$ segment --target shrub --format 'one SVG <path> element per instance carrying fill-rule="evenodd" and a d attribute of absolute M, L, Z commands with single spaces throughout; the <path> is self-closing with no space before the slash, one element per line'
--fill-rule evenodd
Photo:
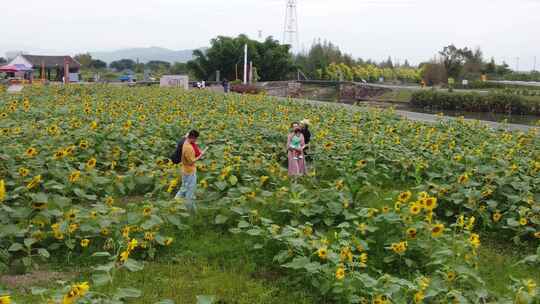
<path fill-rule="evenodd" d="M 531 98 L 527 98 L 514 94 L 510 94 L 498 92 L 483 95 L 474 92 L 466 93 L 454 93 L 430 91 L 419 91 L 412 94 L 411 104 L 418 107 L 447 110 L 458 110 L 476 112 L 491 112 L 500 113 L 540 115 L 540 100 Z"/>

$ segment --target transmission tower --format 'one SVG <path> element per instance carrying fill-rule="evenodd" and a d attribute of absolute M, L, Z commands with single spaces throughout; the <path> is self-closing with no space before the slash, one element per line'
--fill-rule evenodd
<path fill-rule="evenodd" d="M 297 0 L 287 0 L 287 5 L 286 12 L 284 29 L 283 38 L 283 44 L 287 44 L 290 45 L 292 50 L 294 51 L 298 50 L 299 46 L 299 33 L 298 29 L 297 6 Z"/>

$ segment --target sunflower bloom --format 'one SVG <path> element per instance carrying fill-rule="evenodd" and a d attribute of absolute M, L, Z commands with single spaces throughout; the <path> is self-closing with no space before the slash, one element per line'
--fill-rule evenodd
<path fill-rule="evenodd" d="M 152 232 L 145 232 L 144 236 L 144 240 L 149 241 L 153 241 L 155 237 L 155 234 Z"/>
<path fill-rule="evenodd" d="M 84 239 L 80 241 L 80 243 L 81 247 L 85 248 L 89 246 L 90 242 L 90 240 L 88 239 Z"/>
<path fill-rule="evenodd" d="M 443 234 L 444 230 L 444 224 L 437 224 L 433 226 L 431 232 L 432 237 L 439 237 Z"/>
<path fill-rule="evenodd" d="M 421 211 L 422 209 L 420 205 L 415 203 L 410 206 L 409 211 L 412 215 L 418 215 Z"/>
<path fill-rule="evenodd" d="M 537 285 L 535 281 L 531 279 L 529 279 L 525 281 L 527 289 L 529 295 L 533 297 L 536 296 L 537 290 Z"/>
<path fill-rule="evenodd" d="M 80 178 L 80 176 L 81 172 L 79 171 L 74 171 L 70 174 L 69 178 L 69 182 L 72 183 L 73 183 L 77 182 Z"/>
<path fill-rule="evenodd" d="M 27 184 L 26 188 L 29 190 L 30 190 L 36 187 L 41 183 L 41 179 L 42 179 L 41 175 L 37 175 Z"/>
<path fill-rule="evenodd" d="M 127 251 L 123 251 L 120 255 L 120 262 L 124 263 L 125 262 L 128 260 L 130 252 L 126 250 Z"/>
<path fill-rule="evenodd" d="M 499 211 L 495 211 L 497 212 L 493 213 L 492 218 L 495 223 L 497 223 L 501 220 L 502 216 L 502 215 Z"/>
<path fill-rule="evenodd" d="M 269 177 L 267 176 L 260 176 L 259 180 L 261 185 L 265 184 L 266 182 L 267 180 L 268 182 Z"/>
<path fill-rule="evenodd" d="M 408 242 L 400 242 L 398 243 L 392 243 L 391 245 L 391 249 L 397 254 L 401 255 L 405 253 L 407 249 L 408 244 L 406 243 Z"/>
<path fill-rule="evenodd" d="M 0 180 L 0 203 L 4 201 L 6 197 L 6 191 L 5 184 L 4 180 Z"/>
<path fill-rule="evenodd" d="M 465 184 L 469 181 L 469 177 L 467 173 L 465 173 L 461 175 L 458 178 L 458 183 L 461 184 Z"/>
<path fill-rule="evenodd" d="M 18 172 L 21 177 L 25 177 L 28 176 L 30 172 L 29 169 L 25 168 L 20 168 L 19 167 Z"/>
<path fill-rule="evenodd" d="M 412 195 L 413 194 L 409 191 L 407 191 L 399 194 L 398 199 L 400 202 L 405 203 L 409 201 Z"/>
<path fill-rule="evenodd" d="M 137 246 L 138 245 L 138 241 L 136 239 L 132 239 L 128 244 L 127 250 L 129 251 L 133 251 Z"/>
<path fill-rule="evenodd" d="M 2 295 L 4 296 L 0 296 L 0 304 L 11 304 L 11 297 L 8 295 Z"/>
<path fill-rule="evenodd" d="M 25 152 L 25 155 L 29 157 L 34 157 L 38 154 L 38 150 L 36 148 L 30 147 L 32 148 L 28 148 Z"/>
<path fill-rule="evenodd" d="M 92 158 L 87 161 L 86 166 L 87 169 L 91 169 L 95 168 L 97 162 L 95 158 Z"/>
<path fill-rule="evenodd" d="M 455 272 L 453 271 L 448 271 L 446 274 L 446 278 L 448 282 L 453 282 L 456 278 L 457 276 Z"/>
<path fill-rule="evenodd" d="M 356 167 L 357 169 L 361 169 L 363 168 L 367 165 L 367 161 L 365 160 L 358 160 L 356 163 Z"/>
<path fill-rule="evenodd" d="M 476 250 L 480 245 L 480 238 L 478 234 L 473 233 L 469 238 L 469 242 Z"/>
<path fill-rule="evenodd" d="M 417 229 L 415 228 L 408 228 L 406 231 L 407 237 L 411 239 L 416 239 L 417 235 Z"/>
<path fill-rule="evenodd" d="M 325 260 L 327 259 L 328 253 L 327 249 L 326 247 L 322 247 L 317 250 L 317 255 L 318 255 L 320 259 Z"/>
<path fill-rule="evenodd" d="M 419 291 L 415 293 L 414 298 L 414 302 L 418 304 L 418 303 L 422 303 L 425 297 L 424 293 L 423 291 Z"/>
<path fill-rule="evenodd" d="M 337 268 L 335 275 L 336 279 L 341 280 L 343 280 L 345 277 L 345 269 L 341 266 Z"/>
<path fill-rule="evenodd" d="M 437 203 L 437 198 L 435 197 L 429 197 L 424 199 L 424 206 L 427 210 L 431 211 L 438 207 Z"/>
<path fill-rule="evenodd" d="M 171 237 L 166 238 L 164 241 L 164 245 L 166 246 L 170 246 L 173 242 L 173 238 Z"/>

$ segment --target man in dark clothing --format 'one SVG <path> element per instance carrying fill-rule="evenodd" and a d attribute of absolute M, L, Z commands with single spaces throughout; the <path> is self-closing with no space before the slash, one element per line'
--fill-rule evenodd
<path fill-rule="evenodd" d="M 222 81 L 222 85 L 225 93 L 228 93 L 229 91 L 229 83 L 227 79 L 225 79 Z"/>
<path fill-rule="evenodd" d="M 308 153 L 309 145 L 311 137 L 311 132 L 309 131 L 309 127 L 310 121 L 307 119 L 305 119 L 300 122 L 301 126 L 301 133 L 303 134 L 305 145 L 304 151 L 304 155 L 306 160 L 310 161 L 313 159 L 312 158 Z"/>

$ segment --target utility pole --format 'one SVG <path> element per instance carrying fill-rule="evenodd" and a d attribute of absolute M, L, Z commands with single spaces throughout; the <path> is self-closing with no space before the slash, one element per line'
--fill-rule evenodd
<path fill-rule="evenodd" d="M 537 57 L 535 55 L 534 57 L 533 72 L 537 71 L 536 70 Z"/>
<path fill-rule="evenodd" d="M 247 44 L 245 44 L 244 49 L 244 84 L 247 84 L 248 77 L 247 73 L 248 65 L 248 58 L 247 51 L 248 53 L 248 48 Z"/>
<path fill-rule="evenodd" d="M 520 57 L 516 57 L 516 72 L 519 72 L 519 63 Z"/>

